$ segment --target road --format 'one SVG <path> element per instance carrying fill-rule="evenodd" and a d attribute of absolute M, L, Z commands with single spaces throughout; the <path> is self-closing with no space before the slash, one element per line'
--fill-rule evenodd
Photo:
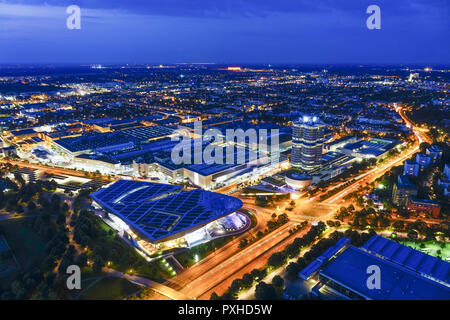
<path fill-rule="evenodd" d="M 290 234 L 286 237 L 280 241 L 274 241 L 274 243 L 271 243 L 272 246 L 264 251 L 264 252 L 246 264 L 240 269 L 237 265 L 234 269 L 234 272 L 227 277 L 212 288 L 200 295 L 197 299 L 209 299 L 212 292 L 215 292 L 220 295 L 224 293 L 235 279 L 242 278 L 245 273 L 249 273 L 256 268 L 261 269 L 265 267 L 270 256 L 275 253 L 281 251 L 296 238 L 304 236 L 310 229 L 311 225 L 308 226 L 308 227 L 294 234 Z"/>
<path fill-rule="evenodd" d="M 362 186 L 375 180 L 382 176 L 393 167 L 399 165 L 419 151 L 419 145 L 424 141 L 430 143 L 431 141 L 429 137 L 418 128 L 414 126 L 404 113 L 403 109 L 398 106 L 397 111 L 401 117 L 402 117 L 406 124 L 412 126 L 414 134 L 417 140 L 415 141 L 414 146 L 409 149 L 406 153 L 392 159 L 387 163 L 373 169 L 355 178 L 357 181 L 353 184 L 349 185 L 348 187 L 329 198 L 325 202 L 330 204 L 334 203 L 346 195 Z"/>
<path fill-rule="evenodd" d="M 85 172 L 59 167 L 46 166 L 41 164 L 30 163 L 22 161 L 0 159 L 0 162 L 8 163 L 22 167 L 38 170 L 57 175 L 68 175 L 80 177 L 87 178 Z"/>
<path fill-rule="evenodd" d="M 209 269 L 206 267 L 203 273 L 199 278 L 191 279 L 190 283 L 184 287 L 179 291 L 185 294 L 197 298 L 206 298 L 202 296 L 209 291 L 239 270 L 262 255 L 281 241 L 290 236 L 289 230 L 290 230 L 297 224 L 291 223 L 287 223 L 287 224 L 267 235 L 258 241 L 245 248 L 219 264 Z"/>
<path fill-rule="evenodd" d="M 154 291 L 167 297 L 173 300 L 192 300 L 189 296 L 184 295 L 184 294 L 164 285 L 151 280 L 146 278 L 135 275 L 131 275 L 127 274 L 108 268 L 103 268 L 106 273 L 111 276 L 120 277 L 125 279 L 133 283 L 150 288 Z"/>

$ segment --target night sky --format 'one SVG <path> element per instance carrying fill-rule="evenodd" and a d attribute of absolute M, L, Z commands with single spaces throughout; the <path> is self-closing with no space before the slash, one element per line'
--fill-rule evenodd
<path fill-rule="evenodd" d="M 115 0 L 18 0 L 0 0 L 0 64 L 19 63 L 128 63 L 132 64 L 155 63 L 204 62 L 254 64 L 283 64 L 287 63 L 314 64 L 450 64 L 450 0 L 444 0 L 307 0 Z M 81 8 L 81 30 L 67 30 L 66 25 L 66 7 L 73 3 Z M 373 3 L 381 8 L 381 30 L 369 30 L 366 26 L 366 8 Z"/>

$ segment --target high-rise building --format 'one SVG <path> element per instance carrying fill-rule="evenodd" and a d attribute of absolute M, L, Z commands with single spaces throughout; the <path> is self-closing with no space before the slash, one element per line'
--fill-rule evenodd
<path fill-rule="evenodd" d="M 324 132 L 325 124 L 321 122 L 316 116 L 304 116 L 296 122 L 294 122 L 292 136 L 292 145 L 291 162 L 293 167 L 297 167 L 307 171 L 311 171 L 320 167 L 322 156 L 322 151 L 324 140 Z"/>

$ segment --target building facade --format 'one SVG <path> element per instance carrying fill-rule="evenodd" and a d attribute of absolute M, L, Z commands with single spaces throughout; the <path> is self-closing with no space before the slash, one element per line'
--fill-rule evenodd
<path fill-rule="evenodd" d="M 418 193 L 417 187 L 411 183 L 405 175 L 399 175 L 398 177 L 398 181 L 394 184 L 392 194 L 392 199 L 394 204 L 399 205 L 406 205 L 406 204 L 408 197 L 413 196 L 417 196 L 417 191 Z"/>
<path fill-rule="evenodd" d="M 321 122 L 316 116 L 304 116 L 294 123 L 292 135 L 292 149 L 291 160 L 292 166 L 308 171 L 314 170 L 319 168 L 321 164 L 323 143 L 324 143 L 324 132 L 325 124 Z"/>
<path fill-rule="evenodd" d="M 403 174 L 406 175 L 410 175 L 417 176 L 419 172 L 419 164 L 412 161 L 405 161 L 404 166 Z"/>

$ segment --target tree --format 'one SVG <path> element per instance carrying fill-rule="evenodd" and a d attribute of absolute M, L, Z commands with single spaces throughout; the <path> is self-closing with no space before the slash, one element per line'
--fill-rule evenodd
<path fill-rule="evenodd" d="M 82 267 L 86 266 L 87 262 L 87 256 L 85 252 L 84 252 L 80 254 L 79 254 L 76 259 L 76 263 L 79 267 L 83 268 Z"/>
<path fill-rule="evenodd" d="M 426 142 L 422 142 L 421 144 L 420 142 L 419 148 L 421 153 L 425 153 L 426 151 L 430 146 L 430 144 Z"/>
<path fill-rule="evenodd" d="M 210 296 L 210 300 L 219 300 L 219 297 L 216 292 L 212 292 Z"/>
<path fill-rule="evenodd" d="M 284 280 L 280 275 L 276 275 L 272 280 L 272 285 L 276 288 L 283 288 L 284 284 Z"/>
<path fill-rule="evenodd" d="M 30 201 L 27 206 L 27 211 L 32 213 L 37 208 L 35 203 L 32 201 Z"/>
<path fill-rule="evenodd" d="M 253 269 L 250 274 L 254 280 L 258 281 L 262 280 L 265 276 L 266 275 L 266 271 L 265 269 L 261 270 L 257 269 Z"/>
<path fill-rule="evenodd" d="M 256 286 L 255 291 L 255 298 L 258 300 L 275 300 L 278 298 L 276 292 L 275 288 L 271 285 L 266 284 L 266 283 L 262 281 Z"/>
<path fill-rule="evenodd" d="M 278 217 L 278 219 L 277 219 L 280 225 L 287 223 L 289 220 L 289 219 L 286 213 L 282 213 L 284 214 L 280 214 Z"/>
<path fill-rule="evenodd" d="M 248 240 L 244 238 L 245 239 L 241 239 L 238 247 L 240 248 L 238 249 L 242 249 L 246 247 L 248 243 Z"/>
<path fill-rule="evenodd" d="M 414 230 L 410 230 L 407 235 L 407 237 L 411 240 L 417 240 L 418 238 L 418 233 Z"/>
<path fill-rule="evenodd" d="M 253 283 L 253 278 L 250 273 L 245 273 L 242 278 L 241 286 L 244 288 L 250 288 Z"/>
<path fill-rule="evenodd" d="M 104 264 L 100 256 L 96 255 L 98 256 L 95 256 L 93 265 L 92 269 L 94 273 L 100 273 Z"/>
<path fill-rule="evenodd" d="M 404 228 L 404 222 L 400 220 L 398 220 L 394 222 L 392 226 L 397 230 L 403 230 Z"/>
<path fill-rule="evenodd" d="M 286 268 L 286 272 L 288 277 L 292 279 L 296 278 L 301 269 L 298 263 L 292 262 L 291 263 L 290 262 Z"/>
<path fill-rule="evenodd" d="M 361 207 L 364 205 L 364 199 L 362 197 L 358 197 L 356 201 L 356 204 Z"/>
<path fill-rule="evenodd" d="M 284 262 L 285 258 L 284 254 L 281 252 L 276 252 L 269 257 L 268 261 L 268 265 L 270 266 L 277 267 L 281 266 Z"/>
<path fill-rule="evenodd" d="M 228 289 L 229 292 L 233 295 L 235 294 L 241 289 L 242 281 L 241 279 L 235 279 L 233 281 Z"/>

